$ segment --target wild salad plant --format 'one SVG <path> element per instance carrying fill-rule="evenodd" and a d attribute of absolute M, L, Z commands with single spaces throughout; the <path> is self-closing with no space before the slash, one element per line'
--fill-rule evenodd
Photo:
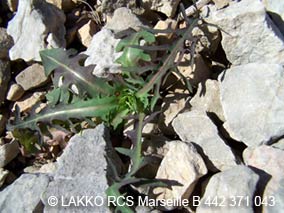
<path fill-rule="evenodd" d="M 113 129 L 119 129 L 123 131 L 126 121 L 130 118 L 134 119 L 134 129 L 126 134 L 131 140 L 132 144 L 131 148 L 115 147 L 116 151 L 128 157 L 130 161 L 128 172 L 124 174 L 117 174 L 114 163 L 108 159 L 115 176 L 110 187 L 106 191 L 107 196 L 119 197 L 126 194 L 125 187 L 130 185 L 141 186 L 167 186 L 161 181 L 135 177 L 136 173 L 152 160 L 142 155 L 142 131 L 145 124 L 158 113 L 154 110 L 160 95 L 162 82 L 173 72 L 181 76 L 191 92 L 189 81 L 177 70 L 177 55 L 181 56 L 185 51 L 185 40 L 195 41 L 192 35 L 192 30 L 197 24 L 198 20 L 194 19 L 185 29 L 175 30 L 157 30 L 142 28 L 138 31 L 131 30 L 121 34 L 121 39 L 116 48 L 117 52 L 123 53 L 116 61 L 121 67 L 122 72 L 118 74 L 109 74 L 107 78 L 99 78 L 92 74 L 94 66 L 81 66 L 86 56 L 80 54 L 75 56 L 72 50 L 67 51 L 63 49 L 50 49 L 41 51 L 40 53 L 46 76 L 52 76 L 54 88 L 46 96 L 48 105 L 38 113 L 36 113 L 36 105 L 27 116 L 22 117 L 17 106 L 15 118 L 8 127 L 25 147 L 31 151 L 32 143 L 36 143 L 35 134 L 42 140 L 42 134 L 50 134 L 48 128 L 53 127 L 75 131 L 82 120 L 87 121 L 90 125 L 94 125 L 92 118 L 97 118 Z M 161 46 L 155 45 L 156 39 L 155 33 L 169 33 L 175 33 L 176 40 L 169 46 Z M 114 207 L 116 212 L 134 212 L 132 207 L 125 205 Z M 161 58 L 154 58 L 152 52 L 158 53 Z"/>

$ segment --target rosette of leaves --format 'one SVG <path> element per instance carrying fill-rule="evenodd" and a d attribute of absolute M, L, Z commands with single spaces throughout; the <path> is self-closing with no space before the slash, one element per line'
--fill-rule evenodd
<path fill-rule="evenodd" d="M 178 53 L 183 51 L 185 40 L 191 39 L 191 32 L 197 21 L 195 21 L 191 26 L 179 33 L 179 38 L 173 45 L 166 49 L 154 45 L 155 37 L 153 31 L 146 29 L 137 32 L 133 32 L 123 37 L 117 46 L 116 50 L 124 53 L 115 61 L 121 65 L 122 73 L 117 75 L 109 75 L 109 78 L 98 78 L 92 74 L 93 66 L 80 66 L 85 57 L 81 55 L 74 56 L 72 52 L 61 49 L 42 50 L 40 54 L 45 71 L 47 76 L 52 76 L 54 87 L 52 91 L 47 94 L 48 105 L 40 113 L 36 113 L 36 107 L 32 110 L 28 116 L 22 117 L 17 109 L 15 119 L 7 126 L 9 130 L 17 131 L 17 135 L 20 139 L 18 130 L 25 129 L 37 132 L 39 136 L 50 126 L 71 129 L 80 121 L 84 120 L 92 124 L 91 118 L 95 117 L 100 119 L 114 129 L 121 125 L 123 127 L 124 122 L 130 116 L 135 119 L 134 129 L 127 134 L 133 143 L 130 149 L 120 147 L 115 149 L 120 153 L 130 158 L 130 162 L 128 173 L 124 174 L 116 174 L 114 163 L 108 159 L 115 175 L 111 185 L 106 192 L 108 196 L 113 196 L 118 197 L 125 194 L 125 186 L 134 185 L 138 186 L 145 185 L 167 186 L 159 180 L 151 180 L 135 177 L 136 172 L 152 160 L 142 155 L 142 134 L 143 126 L 157 114 L 153 110 L 160 96 L 160 86 L 162 81 L 170 72 L 177 71 L 175 61 Z M 157 63 L 152 63 L 150 51 L 164 51 L 164 57 Z M 120 206 L 116 205 L 115 212 L 133 212 L 133 209 L 125 205 Z"/>

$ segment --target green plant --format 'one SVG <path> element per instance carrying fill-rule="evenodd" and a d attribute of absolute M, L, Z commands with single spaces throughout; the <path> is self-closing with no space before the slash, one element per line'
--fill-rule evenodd
<path fill-rule="evenodd" d="M 75 129 L 79 121 L 84 120 L 93 125 L 91 118 L 96 117 L 100 119 L 114 129 L 124 126 L 125 120 L 130 116 L 134 117 L 135 122 L 133 131 L 128 134 L 133 146 L 129 149 L 119 147 L 115 149 L 120 153 L 129 157 L 131 162 L 128 174 L 117 174 L 114 164 L 109 160 L 109 163 L 116 174 L 112 184 L 106 191 L 107 195 L 118 197 L 124 194 L 123 187 L 131 184 L 142 185 L 153 185 L 166 186 L 163 182 L 134 177 L 136 172 L 148 163 L 150 160 L 142 155 L 142 132 L 144 124 L 155 115 L 154 108 L 160 96 L 160 87 L 163 79 L 167 77 L 169 73 L 176 72 L 181 76 L 176 67 L 176 58 L 178 54 L 183 52 L 185 40 L 192 38 L 191 32 L 193 27 L 198 23 L 195 19 L 192 24 L 184 30 L 176 31 L 178 39 L 172 46 L 167 49 L 154 45 L 155 41 L 155 31 L 148 29 L 143 29 L 137 32 L 134 32 L 123 37 L 117 46 L 116 50 L 123 52 L 116 62 L 120 64 L 122 69 L 122 73 L 118 75 L 111 75 L 105 79 L 96 77 L 92 74 L 93 66 L 84 67 L 80 65 L 85 56 L 81 55 L 73 56 L 72 51 L 67 51 L 60 49 L 43 50 L 40 53 L 47 77 L 52 74 L 53 78 L 54 89 L 47 94 L 48 106 L 39 113 L 36 113 L 36 108 L 32 110 L 29 116 L 22 118 L 17 110 L 14 121 L 8 127 L 9 130 L 13 130 L 16 135 L 20 139 L 19 133 L 21 129 L 28 129 L 36 132 L 40 138 L 43 133 L 43 127 L 47 127 L 54 126 L 58 128 L 66 128 Z M 153 63 L 154 58 L 151 58 L 150 51 L 159 51 L 164 53 L 163 58 L 157 63 Z M 134 212 L 131 208 L 126 205 L 115 207 L 116 212 Z M 142 40 L 145 45 L 140 45 Z M 189 85 L 186 78 L 183 78 Z M 44 128 L 47 133 L 48 128 Z"/>

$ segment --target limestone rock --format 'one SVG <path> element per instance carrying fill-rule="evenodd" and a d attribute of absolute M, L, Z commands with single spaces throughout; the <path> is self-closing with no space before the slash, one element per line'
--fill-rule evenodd
<path fill-rule="evenodd" d="M 221 170 L 222 171 L 229 169 L 236 166 L 238 162 L 230 147 L 226 145 L 224 141 L 219 136 L 217 128 L 204 112 L 200 111 L 191 111 L 189 112 L 181 113 L 175 118 L 173 122 L 173 126 L 177 134 L 178 134 L 182 141 L 191 142 L 197 145 L 201 150 L 204 156 L 205 161 L 208 168 L 213 171 Z M 219 154 L 222 153 L 222 155 Z"/>
<path fill-rule="evenodd" d="M 279 28 L 283 35 L 284 35 L 284 2 L 280 0 L 262 0 L 265 6 L 267 11 L 268 11 L 272 18 L 272 19 L 277 26 Z"/>
<path fill-rule="evenodd" d="M 47 163 L 49 164 L 45 164 L 41 167 L 40 168 L 36 166 L 30 166 L 25 168 L 24 171 L 26 173 L 40 173 L 49 174 L 53 175 L 56 172 L 57 168 L 57 164 L 55 163 Z"/>
<path fill-rule="evenodd" d="M 44 175 L 27 174 L 23 174 L 12 184 L 0 192 L 0 206 L 1 212 L 6 213 L 18 211 L 16 212 L 34 212 L 39 204 L 41 195 L 45 190 L 49 182 L 48 176 Z"/>
<path fill-rule="evenodd" d="M 6 96 L 6 93 L 8 86 L 9 81 L 11 77 L 10 66 L 10 65 L 9 61 L 5 61 L 1 59 L 0 60 L 0 92 L 0 105 L 4 100 Z"/>
<path fill-rule="evenodd" d="M 3 183 L 4 185 L 5 180 L 9 173 L 9 171 L 5 170 L 2 168 L 0 168 L 0 187 L 2 187 Z"/>
<path fill-rule="evenodd" d="M 196 213 L 254 213 L 252 202 L 253 203 L 254 194 L 259 178 L 252 170 L 247 167 L 243 166 L 238 166 L 228 170 L 216 174 L 212 176 L 206 188 L 204 196 L 202 197 L 200 205 L 196 208 Z M 235 198 L 237 199 L 237 196 L 242 196 L 248 198 L 249 202 L 248 205 L 245 200 L 242 200 L 239 206 L 230 206 L 230 204 L 234 205 L 232 199 Z M 217 206 L 211 203 L 211 206 L 208 206 L 208 200 L 212 200 L 217 197 L 218 205 L 222 203 L 222 206 Z M 207 204 L 205 203 L 207 199 Z M 221 202 L 224 201 L 224 203 Z"/>
<path fill-rule="evenodd" d="M 119 64 L 116 64 L 115 61 L 121 54 L 114 51 L 119 41 L 119 39 L 115 39 L 114 37 L 114 33 L 110 30 L 106 29 L 103 29 L 100 31 L 94 35 L 91 43 L 87 50 L 84 53 L 89 56 L 86 60 L 85 62 L 85 66 L 91 65 L 92 64 L 96 64 L 96 67 L 94 69 L 93 74 L 99 76 L 103 76 L 108 74 L 109 73 L 119 73 L 120 71 Z"/>
<path fill-rule="evenodd" d="M 8 58 L 9 53 L 9 49 L 11 48 L 13 44 L 13 40 L 11 36 L 8 35 L 6 29 L 4 28 L 0 28 L 0 59 L 4 59 Z"/>
<path fill-rule="evenodd" d="M 77 35 L 82 44 L 86 47 L 89 47 L 91 43 L 93 35 L 97 32 L 97 26 L 94 22 L 94 21 L 91 20 L 78 29 Z"/>
<path fill-rule="evenodd" d="M 173 135 L 174 133 L 172 126 L 172 124 L 171 124 L 173 120 L 181 111 L 185 109 L 186 105 L 187 102 L 189 98 L 187 94 L 186 95 L 178 94 L 170 94 L 163 98 L 162 108 L 161 110 L 162 112 L 159 117 L 159 126 L 162 131 L 167 135 Z"/>
<path fill-rule="evenodd" d="M 11 84 L 8 90 L 7 94 L 6 99 L 10 101 L 16 101 L 22 97 L 25 91 L 24 90 L 19 84 L 14 83 L 12 84 Z"/>
<path fill-rule="evenodd" d="M 204 25 L 194 27 L 192 31 L 192 35 L 199 38 L 196 44 L 195 51 L 198 53 L 203 53 L 203 55 L 213 55 L 216 51 L 221 41 L 221 35 L 217 27 L 216 26 L 208 25 L 204 24 Z"/>
<path fill-rule="evenodd" d="M 39 51 L 44 49 L 49 48 L 65 47 L 65 26 L 64 28 L 65 17 L 64 13 L 53 5 L 45 2 L 45 0 L 27 0 L 23 1 L 19 1 L 18 9 L 16 14 L 13 18 L 8 24 L 7 33 L 12 36 L 14 41 L 14 46 L 10 50 L 9 54 L 11 60 L 22 59 L 29 61 L 33 60 L 37 61 L 41 61 L 39 54 Z"/>
<path fill-rule="evenodd" d="M 22 97 L 22 98 L 15 102 L 13 109 L 14 107 L 15 109 L 15 105 L 18 105 L 20 112 L 26 112 L 28 111 L 35 105 L 45 98 L 45 92 L 34 92 L 36 93 L 28 94 L 26 95 Z"/>
<path fill-rule="evenodd" d="M 241 1 L 221 10 L 212 11 L 206 21 L 216 25 L 222 29 L 222 45 L 228 60 L 234 65 L 238 65 L 257 62 L 262 63 L 275 63 L 284 64 L 284 38 L 277 27 L 273 23 L 270 18 L 266 14 L 265 6 L 258 0 L 243 0 Z"/>
<path fill-rule="evenodd" d="M 143 25 L 136 15 L 134 15 L 130 9 L 123 7 L 115 10 L 113 16 L 110 21 L 108 21 L 104 28 L 116 31 L 121 31 L 125 30 L 129 28 L 133 28 L 135 29 L 140 26 L 144 26 Z"/>
<path fill-rule="evenodd" d="M 81 134 L 73 136 L 70 140 L 62 155 L 58 160 L 58 168 L 54 175 L 54 180 L 50 183 L 46 192 L 42 197 L 42 200 L 45 205 L 44 212 L 69 212 L 70 207 L 63 206 L 59 203 L 54 207 L 47 206 L 47 198 L 52 195 L 58 198 L 64 197 L 65 204 L 71 196 L 100 196 L 104 199 L 106 199 L 105 191 L 108 187 L 108 178 L 112 177 L 111 170 L 107 162 L 106 157 L 110 159 L 116 165 L 120 168 L 121 162 L 112 147 L 106 127 L 104 125 L 100 125 L 93 129 L 84 130 Z M 73 206 L 71 208 L 77 212 L 110 212 L 107 206 L 107 202 L 105 201 L 103 206 L 95 206 L 91 208 L 84 208 Z"/>
<path fill-rule="evenodd" d="M 41 65 L 36 63 L 28 67 L 17 75 L 16 78 L 16 82 L 26 91 L 35 88 L 39 87 L 45 84 L 49 79 L 45 74 L 44 67 Z"/>
<path fill-rule="evenodd" d="M 19 146 L 17 141 L 14 140 L 11 142 L 0 146 L 0 168 L 4 167 L 6 165 L 11 161 L 18 155 L 19 151 Z"/>
<path fill-rule="evenodd" d="M 281 65 L 273 64 L 259 64 L 253 63 L 245 65 L 233 67 L 225 72 L 221 83 L 221 101 L 226 121 L 224 124 L 225 129 L 227 130 L 231 137 L 238 141 L 242 141 L 248 146 L 256 146 L 262 144 L 266 144 L 270 142 L 270 140 L 280 138 L 284 133 L 284 111 L 283 106 L 284 88 L 283 84 L 284 76 L 284 70 Z"/>
<path fill-rule="evenodd" d="M 273 144 L 272 143 L 272 147 L 273 147 L 284 150 L 284 139 L 280 139 L 280 140 Z"/>
<path fill-rule="evenodd" d="M 266 173 L 261 173 L 260 179 L 261 183 L 260 188 L 264 190 L 262 198 L 268 198 L 268 203 L 271 204 L 272 201 L 271 198 L 275 200 L 275 205 L 263 205 L 263 213 L 279 213 L 283 211 L 284 207 L 284 176 L 284 151 L 279 149 L 264 145 L 257 147 L 253 148 L 249 147 L 244 151 L 243 156 L 245 163 L 249 166 L 251 166 L 265 172 Z"/>
<path fill-rule="evenodd" d="M 218 81 L 209 79 L 204 83 L 199 83 L 198 86 L 198 90 L 194 97 L 190 100 L 190 105 L 192 106 L 191 110 L 206 111 L 204 112 L 214 113 L 220 120 L 225 121 L 224 115 L 221 103 L 220 96 L 220 84 Z"/>
<path fill-rule="evenodd" d="M 221 9 L 227 6 L 234 1 L 237 1 L 235 0 L 213 0 L 214 4 L 216 5 L 217 9 Z"/>
<path fill-rule="evenodd" d="M 178 70 L 188 79 L 192 86 L 197 86 L 198 84 L 199 83 L 204 81 L 210 77 L 211 73 L 211 71 L 208 66 L 205 62 L 201 55 L 197 54 L 195 57 L 195 62 L 193 66 L 194 67 L 191 67 L 190 56 L 190 54 L 184 54 L 180 63 L 178 66 Z"/>
<path fill-rule="evenodd" d="M 162 188 L 156 188 L 152 191 L 158 195 L 156 199 L 176 200 L 181 199 L 187 199 L 193 191 L 195 185 L 199 178 L 203 176 L 207 173 L 207 169 L 205 164 L 202 158 L 198 153 L 193 144 L 179 141 L 172 141 L 167 143 L 165 148 L 168 150 L 157 172 L 156 179 L 164 179 L 173 181 L 177 181 L 182 186 L 172 186 L 172 189 Z M 166 210 L 171 210 L 175 208 L 174 206 L 166 206 Z"/>

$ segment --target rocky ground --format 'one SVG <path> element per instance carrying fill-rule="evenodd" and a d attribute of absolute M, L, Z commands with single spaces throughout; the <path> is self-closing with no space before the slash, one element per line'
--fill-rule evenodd
<path fill-rule="evenodd" d="M 80 53 L 87 55 L 84 66 L 96 64 L 92 74 L 102 77 L 110 73 L 120 73 L 120 65 L 114 61 L 121 55 L 114 50 L 119 41 L 115 34 L 129 28 L 137 29 L 142 26 L 157 29 L 168 29 L 177 30 L 183 28 L 184 22 L 179 9 L 180 2 L 184 4 L 185 12 L 189 18 L 195 17 L 198 9 L 203 20 L 207 24 L 205 28 L 194 28 L 192 34 L 197 37 L 193 67 L 189 61 L 190 54 L 184 54 L 177 68 L 188 78 L 194 90 L 191 94 L 175 84 L 180 78 L 173 74 L 165 84 L 174 85 L 163 97 L 159 103 L 160 113 L 154 121 L 147 124 L 143 130 L 144 154 L 155 157 L 157 161 L 142 169 L 139 175 L 143 177 L 179 182 L 170 189 L 164 187 L 148 188 L 139 188 L 132 186 L 129 190 L 130 195 L 140 193 L 160 200 L 165 199 L 170 200 L 187 199 L 191 205 L 154 207 L 154 212 L 170 211 L 175 212 L 220 213 L 249 212 L 279 213 L 284 212 L 284 70 L 284 3 L 280 0 L 198 0 L 195 8 L 192 1 L 168 0 L 140 1 L 86 0 L 2 0 L 0 10 L 0 206 L 1 212 L 112 212 L 105 201 L 101 206 L 77 206 L 72 202 L 68 207 L 59 202 L 54 207 L 50 200 L 51 195 L 66 203 L 73 196 L 97 196 L 107 199 L 105 191 L 110 184 L 111 174 L 106 156 L 115 160 L 116 166 L 123 169 L 130 163 L 116 153 L 113 147 L 118 145 L 127 146 L 127 142 L 123 141 L 103 124 L 84 130 L 77 134 L 68 133 L 57 129 L 51 129 L 52 137 L 44 135 L 44 144 L 40 146 L 33 135 L 27 134 L 20 144 L 16 132 L 8 131 L 7 125 L 14 117 L 16 105 L 22 115 L 27 115 L 34 106 L 46 107 L 46 94 L 52 87 L 51 77 L 46 77 L 39 52 L 40 50 L 60 47 L 68 49 L 74 48 Z M 157 35 L 159 44 L 171 44 L 176 42 L 170 35 L 161 33 Z M 135 212 L 151 212 L 151 207 L 137 206 Z"/>

